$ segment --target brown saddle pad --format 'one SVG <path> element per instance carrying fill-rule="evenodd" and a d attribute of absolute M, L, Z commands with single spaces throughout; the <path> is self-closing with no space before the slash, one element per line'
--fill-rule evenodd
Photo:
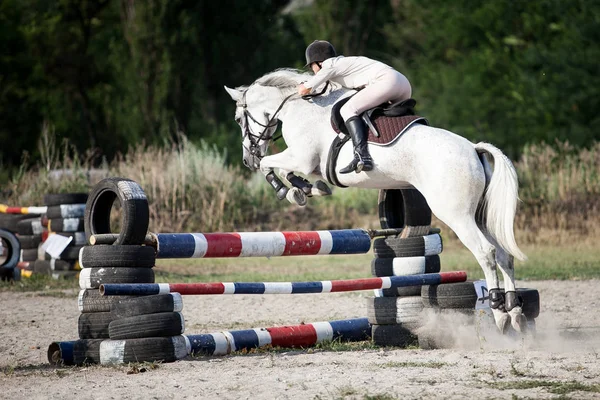
<path fill-rule="evenodd" d="M 409 127 L 416 123 L 428 125 L 427 120 L 423 117 L 412 115 L 408 115 L 404 116 L 396 117 L 379 116 L 372 122 L 380 136 L 378 138 L 373 131 L 369 129 L 368 141 L 371 143 L 381 145 L 386 145 L 392 143 L 398 137 Z"/>

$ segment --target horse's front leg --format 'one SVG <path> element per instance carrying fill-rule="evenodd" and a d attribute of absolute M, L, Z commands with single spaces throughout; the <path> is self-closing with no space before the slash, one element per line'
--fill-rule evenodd
<path fill-rule="evenodd" d="M 301 178 L 295 175 L 290 171 L 299 171 L 303 172 L 308 170 L 307 175 L 312 170 L 310 165 L 306 165 L 306 160 L 300 159 L 300 162 L 288 148 L 282 152 L 277 154 L 265 157 L 260 161 L 260 170 L 265 176 L 267 180 L 277 193 L 277 197 L 281 200 L 285 198 L 291 203 L 303 206 L 307 204 L 307 191 L 312 192 L 312 185 Z M 279 168 L 281 175 L 294 186 L 290 189 L 275 175 L 274 169 Z"/>
<path fill-rule="evenodd" d="M 298 176 L 291 172 L 281 170 L 281 175 L 283 178 L 285 173 L 285 179 L 293 186 L 298 188 L 302 190 L 308 197 L 317 196 L 327 196 L 332 194 L 331 190 L 327 184 L 321 180 L 316 180 L 313 185 L 306 179 Z"/>

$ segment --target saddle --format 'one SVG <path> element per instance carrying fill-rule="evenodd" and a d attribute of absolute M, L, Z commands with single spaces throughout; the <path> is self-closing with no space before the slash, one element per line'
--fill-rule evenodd
<path fill-rule="evenodd" d="M 421 117 L 415 115 L 414 107 L 417 102 L 413 99 L 408 99 L 391 104 L 385 103 L 364 112 L 361 117 L 369 129 L 368 141 L 373 144 L 386 145 L 392 142 L 407 128 L 414 123 L 419 123 L 428 124 L 425 118 Z M 334 105 L 331 112 L 331 126 L 336 133 L 342 133 L 348 136 L 348 132 L 340 113 L 341 107 L 352 97 L 348 97 L 341 100 Z"/>
<path fill-rule="evenodd" d="M 416 123 L 428 125 L 428 121 L 425 118 L 415 115 L 414 108 L 416 102 L 413 98 L 391 104 L 385 103 L 364 112 L 361 117 L 369 128 L 368 140 L 369 144 L 384 146 L 393 142 L 398 138 L 411 126 Z M 350 138 L 346 127 L 340 113 L 340 108 L 352 97 L 350 96 L 334 104 L 331 114 L 331 125 L 334 131 L 338 134 L 332 142 L 328 156 L 326 170 L 326 177 L 330 184 L 340 187 L 347 187 L 339 182 L 335 168 L 339 152 L 343 146 Z M 344 134 L 343 138 L 339 136 L 341 132 Z"/>

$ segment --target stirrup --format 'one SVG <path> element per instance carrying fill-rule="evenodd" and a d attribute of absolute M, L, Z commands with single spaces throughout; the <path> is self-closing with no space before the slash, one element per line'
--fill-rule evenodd
<path fill-rule="evenodd" d="M 365 171 L 365 172 L 370 171 L 373 169 L 373 162 L 371 158 L 369 157 L 364 157 L 364 158 L 359 155 L 358 157 L 359 159 L 356 166 L 355 172 L 358 173 Z"/>
<path fill-rule="evenodd" d="M 354 159 L 345 167 L 339 170 L 339 173 L 342 174 L 347 174 L 351 172 L 356 171 L 358 164 L 360 161 L 360 159 L 355 155 Z"/>

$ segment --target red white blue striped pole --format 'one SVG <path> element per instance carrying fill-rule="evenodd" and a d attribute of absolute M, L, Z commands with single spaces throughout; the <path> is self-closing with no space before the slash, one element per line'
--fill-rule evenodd
<path fill-rule="evenodd" d="M 206 283 L 179 283 L 137 284 L 100 284 L 100 294 L 105 295 L 151 295 L 177 292 L 183 295 L 246 294 L 295 294 L 341 292 L 377 289 L 387 289 L 393 287 L 400 287 L 422 285 L 431 285 L 466 281 L 467 275 L 465 271 L 433 273 L 414 275 L 342 280 L 303 282 L 228 282 Z"/>
<path fill-rule="evenodd" d="M 344 341 L 360 341 L 370 339 L 371 335 L 371 325 L 366 318 L 353 319 L 314 323 L 290 326 L 219 332 L 209 334 L 191 335 L 186 335 L 191 345 L 191 354 L 204 355 L 226 355 L 236 351 L 253 349 L 269 345 L 283 347 L 309 347 L 321 342 L 337 340 Z"/>
<path fill-rule="evenodd" d="M 223 233 L 167 233 L 157 234 L 157 258 L 204 258 L 227 257 L 259 257 L 305 255 L 334 254 L 363 254 L 369 252 L 371 245 L 371 238 L 366 230 L 360 229 L 346 229 L 344 230 L 309 231 L 273 232 L 245 232 Z"/>

